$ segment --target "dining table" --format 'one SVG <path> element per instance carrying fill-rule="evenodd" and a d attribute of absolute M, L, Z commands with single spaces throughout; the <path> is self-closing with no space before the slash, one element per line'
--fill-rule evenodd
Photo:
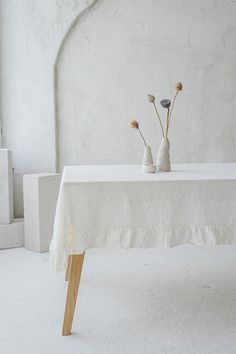
<path fill-rule="evenodd" d="M 123 249 L 136 248 L 172 247 L 183 244 L 193 244 L 198 246 L 224 244 L 236 244 L 236 163 L 188 163 L 184 164 L 172 164 L 170 172 L 144 173 L 140 165 L 86 165 L 64 166 L 55 215 L 53 235 L 50 247 L 50 265 L 52 272 L 66 271 L 66 278 L 68 285 L 62 334 L 67 335 L 71 334 L 72 325 L 83 264 L 86 251 L 92 248 L 119 248 Z"/>

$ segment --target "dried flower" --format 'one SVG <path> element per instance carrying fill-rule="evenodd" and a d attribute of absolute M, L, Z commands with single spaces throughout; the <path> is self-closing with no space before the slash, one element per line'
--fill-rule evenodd
<path fill-rule="evenodd" d="M 148 101 L 152 103 L 153 103 L 154 108 L 161 127 L 162 133 L 163 139 L 164 137 L 164 130 L 161 120 L 160 116 L 155 103 L 155 97 L 154 95 L 150 95 L 149 93 L 148 97 Z"/>
<path fill-rule="evenodd" d="M 129 125 L 130 128 L 137 129 L 143 141 L 145 146 L 147 146 L 146 140 L 145 139 L 141 131 L 140 132 L 139 124 L 137 120 L 133 119 L 134 120 L 130 120 Z"/>
<path fill-rule="evenodd" d="M 175 102 L 177 96 L 180 91 L 182 91 L 183 87 L 181 82 L 177 82 L 175 86 L 176 91 L 175 92 L 172 102 L 168 99 L 165 99 L 161 100 L 160 104 L 165 108 L 167 109 L 166 116 L 166 124 L 165 131 L 164 133 L 164 128 L 162 123 L 161 118 L 157 109 L 155 102 L 155 96 L 149 94 L 148 97 L 148 101 L 152 103 L 156 112 L 157 117 L 159 121 L 161 127 L 163 139 L 165 136 L 167 139 L 168 135 L 169 127 L 173 109 Z"/>
<path fill-rule="evenodd" d="M 149 93 L 148 97 L 148 101 L 152 103 L 154 103 L 155 99 L 155 96 L 154 95 L 150 95 Z"/>
<path fill-rule="evenodd" d="M 168 99 L 164 99 L 160 102 L 161 104 L 164 108 L 169 109 L 171 104 L 171 101 Z"/>
<path fill-rule="evenodd" d="M 178 82 L 175 87 L 177 92 L 181 91 L 183 87 L 181 82 Z"/>
<path fill-rule="evenodd" d="M 166 137 L 167 137 L 169 129 L 170 122 L 172 114 L 173 109 L 175 102 L 176 98 L 178 94 L 183 88 L 182 84 L 183 83 L 179 82 L 175 85 L 176 90 L 172 103 L 172 105 L 169 113 L 169 108 L 168 111 L 167 118 L 167 122 Z"/>
<path fill-rule="evenodd" d="M 139 128 L 139 125 L 138 120 L 137 122 L 134 118 L 133 120 L 130 120 L 129 125 L 130 128 L 137 129 Z"/>

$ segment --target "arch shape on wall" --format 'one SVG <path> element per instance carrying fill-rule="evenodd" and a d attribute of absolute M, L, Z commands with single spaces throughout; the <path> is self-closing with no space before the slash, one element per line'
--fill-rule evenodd
<path fill-rule="evenodd" d="M 149 20 L 147 34 L 143 29 L 150 6 L 142 5 L 142 1 L 137 4 L 136 0 L 100 1 L 95 11 L 85 11 L 86 15 L 81 21 L 74 20 L 62 45 L 60 54 L 57 59 L 55 77 L 56 112 L 55 116 L 56 126 L 56 165 L 57 171 L 62 169 L 64 165 L 83 164 L 122 164 L 139 163 L 142 158 L 143 147 L 137 136 L 132 137 L 131 132 L 127 128 L 129 117 L 136 116 L 144 120 L 151 110 L 146 101 L 146 95 L 156 84 L 156 78 L 163 72 L 162 68 L 166 60 L 166 51 L 159 47 L 158 31 L 155 31 L 156 21 L 153 14 Z M 150 119 L 149 124 L 141 123 L 145 135 L 155 151 L 159 142 L 159 131 L 155 121 Z M 154 74 L 151 68 L 155 66 L 158 59 L 158 68 Z M 129 14 L 135 10 L 135 16 L 129 18 Z M 148 0 L 149 5 L 153 0 Z M 137 81 L 143 84 L 137 85 Z"/>
<path fill-rule="evenodd" d="M 159 99 L 172 97 L 175 81 L 183 81 L 185 89 L 181 95 L 181 104 L 175 107 L 173 134 L 171 129 L 172 162 L 203 162 L 226 161 L 235 154 L 227 142 L 231 139 L 231 123 L 233 116 L 230 111 L 230 119 L 228 124 L 215 118 L 227 103 L 228 96 L 224 94 L 220 101 L 215 93 L 217 74 L 232 58 L 224 50 L 224 42 L 212 41 L 212 32 L 204 33 L 204 37 L 198 36 L 205 24 L 205 18 L 202 14 L 200 3 L 193 9 L 190 5 L 184 14 L 176 9 L 176 14 L 172 19 L 172 26 L 166 19 L 166 15 L 173 4 L 171 0 L 158 4 L 150 0 L 143 2 L 121 0 L 117 1 L 100 0 L 96 11 L 90 12 L 99 0 L 95 0 L 73 19 L 60 45 L 54 67 L 55 142 L 55 170 L 67 164 L 79 163 L 83 164 L 94 163 L 108 164 L 113 163 L 140 163 L 143 148 L 138 138 L 131 136 L 127 128 L 127 120 L 133 116 L 139 120 L 148 143 L 152 145 L 154 154 L 160 142 L 160 132 L 153 117 L 147 121 L 147 117 L 152 117 L 153 112 L 145 97 L 149 93 L 157 94 Z M 223 92 L 224 85 L 229 83 L 228 72 L 224 71 L 218 91 Z M 219 36 L 224 36 L 225 30 L 220 27 L 220 18 L 218 18 Z M 199 20 L 193 28 L 192 23 L 198 12 Z M 215 57 L 216 50 L 223 54 Z M 149 11 L 155 6 L 157 11 Z M 76 36 L 77 41 L 75 46 L 73 41 Z M 93 34 L 89 38 L 90 28 Z M 211 93 L 212 100 L 207 99 Z M 84 16 L 89 13 L 84 22 Z M 189 37 L 191 29 L 191 44 Z M 89 40 L 90 46 L 86 52 Z M 211 130 L 214 121 L 214 131 Z M 73 89 L 74 96 L 70 95 Z M 61 141 L 61 131 L 63 136 Z"/>
<path fill-rule="evenodd" d="M 54 143 L 55 157 L 55 161 L 54 166 L 55 172 L 59 172 L 58 155 L 58 126 L 57 117 L 58 111 L 57 90 L 57 67 L 60 56 L 63 50 L 65 44 L 68 38 L 79 20 L 85 16 L 89 11 L 93 9 L 93 7 L 97 4 L 99 0 L 92 0 L 81 12 L 74 17 L 66 31 L 59 46 L 54 63 L 53 68 L 53 88 L 54 110 Z"/>

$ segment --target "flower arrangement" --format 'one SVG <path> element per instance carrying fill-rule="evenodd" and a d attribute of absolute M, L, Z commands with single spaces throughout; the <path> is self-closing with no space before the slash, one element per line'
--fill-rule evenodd
<path fill-rule="evenodd" d="M 157 109 L 155 102 L 156 99 L 154 95 L 148 95 L 148 101 L 153 104 L 161 129 L 163 138 L 168 138 L 168 135 L 171 117 L 176 98 L 179 92 L 182 91 L 183 87 L 180 81 L 175 86 L 175 94 L 171 105 L 171 101 L 168 99 L 164 99 L 160 101 L 161 106 L 166 109 L 167 109 L 166 122 L 166 126 L 165 131 L 160 117 L 160 115 Z"/>
<path fill-rule="evenodd" d="M 133 118 L 129 123 L 130 128 L 135 129 L 138 131 L 144 143 L 145 149 L 144 148 L 143 167 L 143 172 L 155 172 L 156 170 L 162 172 L 169 172 L 171 169 L 170 156 L 169 152 L 170 146 L 168 138 L 169 128 L 173 110 L 177 96 L 183 88 L 182 83 L 178 82 L 175 86 L 175 93 L 172 102 L 168 99 L 164 99 L 160 101 L 162 107 L 167 110 L 166 117 L 166 123 L 164 127 L 159 113 L 155 101 L 156 99 L 154 95 L 150 94 L 147 96 L 149 102 L 153 104 L 156 115 L 161 128 L 162 135 L 162 139 L 161 144 L 158 150 L 157 156 L 156 165 L 153 164 L 153 160 L 151 151 L 151 147 L 147 145 L 146 141 L 140 129 L 138 121 Z"/>

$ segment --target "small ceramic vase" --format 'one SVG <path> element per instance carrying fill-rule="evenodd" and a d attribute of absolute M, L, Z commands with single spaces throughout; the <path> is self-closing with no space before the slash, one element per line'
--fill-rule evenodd
<path fill-rule="evenodd" d="M 156 167 L 153 163 L 153 159 L 152 155 L 151 148 L 150 146 L 145 146 L 143 158 L 142 168 L 144 172 L 148 173 L 152 173 L 156 171 Z"/>
<path fill-rule="evenodd" d="M 157 154 L 157 160 L 156 165 L 157 171 L 164 172 L 168 172 L 171 170 L 170 157 L 169 151 L 170 147 L 169 141 L 168 138 L 163 138 Z"/>

